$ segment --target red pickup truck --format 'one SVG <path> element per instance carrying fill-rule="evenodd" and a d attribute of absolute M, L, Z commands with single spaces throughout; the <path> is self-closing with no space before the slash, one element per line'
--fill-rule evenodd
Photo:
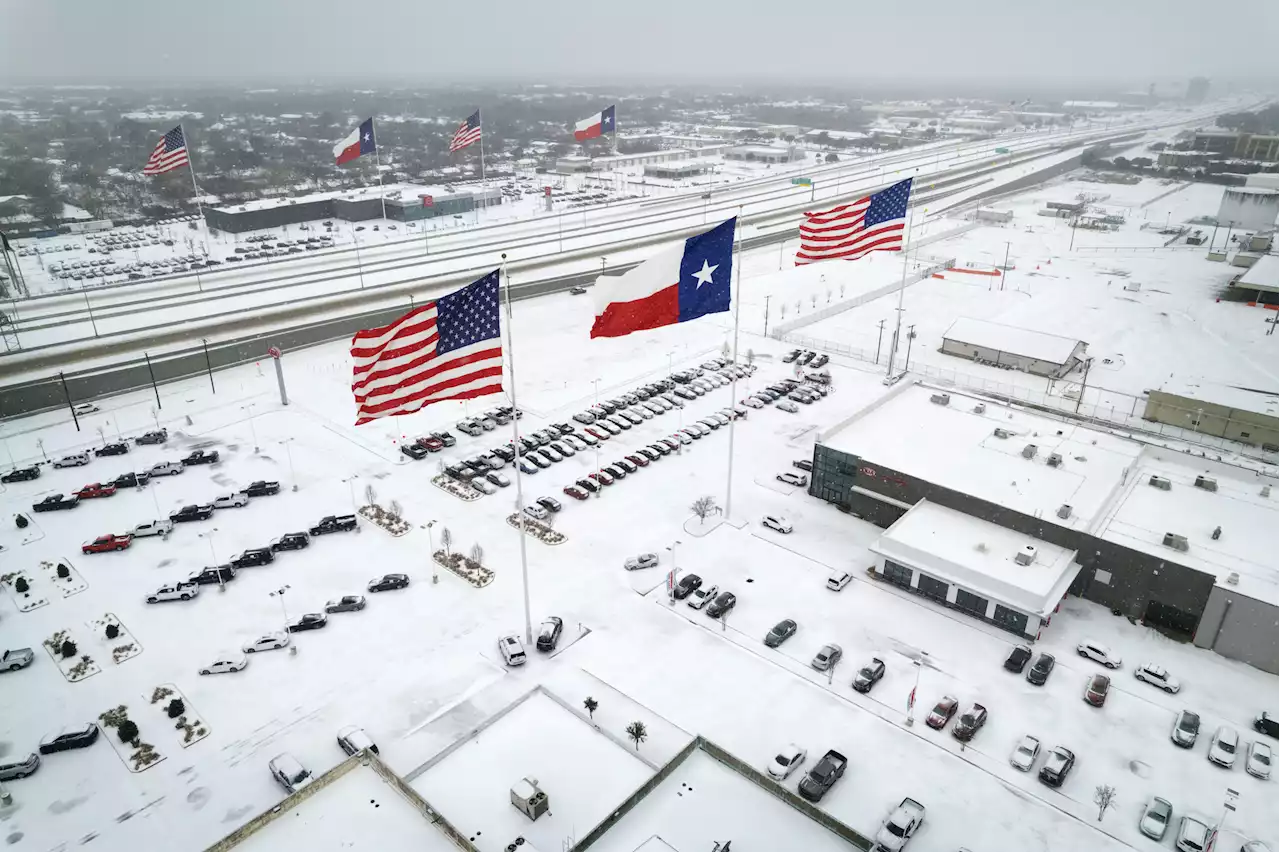
<path fill-rule="evenodd" d="M 82 552 L 85 554 L 124 550 L 129 547 L 132 541 L 132 536 L 128 534 L 122 535 L 108 534 L 99 537 L 92 541 L 82 545 Z"/>
<path fill-rule="evenodd" d="M 87 499 L 113 496 L 116 492 L 116 486 L 109 484 L 105 485 L 98 483 L 92 483 L 84 486 L 73 494 L 81 499 Z"/>

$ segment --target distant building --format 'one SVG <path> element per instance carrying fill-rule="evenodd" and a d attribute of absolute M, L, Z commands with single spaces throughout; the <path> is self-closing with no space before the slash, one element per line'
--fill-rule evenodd
<path fill-rule="evenodd" d="M 1273 451 L 1280 449 L 1280 407 L 1276 389 L 1248 389 L 1211 381 L 1196 379 L 1169 382 L 1160 388 L 1148 391 L 1143 417 L 1147 421 L 1163 423 Z M 1273 265 L 1271 286 L 1275 288 L 1275 269 Z"/>
<path fill-rule="evenodd" d="M 206 207 L 204 213 L 207 225 L 233 234 L 326 219 L 339 219 L 347 221 L 361 221 L 382 218 L 384 198 L 387 219 L 404 222 L 469 212 L 478 208 L 502 203 L 501 191 L 497 188 L 467 187 L 445 187 L 409 184 L 391 184 L 383 187 L 316 193 L 292 198 L 260 199 L 222 207 Z"/>
<path fill-rule="evenodd" d="M 1264 187 L 1229 187 L 1224 190 L 1217 216 L 1217 223 L 1245 229 L 1264 229 L 1273 226 L 1280 212 L 1280 194 L 1277 190 Z"/>
<path fill-rule="evenodd" d="M 1210 88 L 1210 79 L 1203 77 L 1194 77 L 1189 80 L 1186 92 L 1186 101 L 1189 103 L 1198 104 L 1203 102 L 1207 98 Z"/>
<path fill-rule="evenodd" d="M 647 165 L 643 168 L 645 176 L 666 179 L 679 179 L 691 177 L 711 172 L 717 163 L 713 160 L 685 160 L 680 162 L 657 163 Z"/>
<path fill-rule="evenodd" d="M 804 153 L 794 146 L 785 148 L 757 145 L 743 145 L 726 149 L 723 155 L 725 159 L 730 160 L 767 163 L 772 164 L 786 163 L 803 158 Z"/>
<path fill-rule="evenodd" d="M 987 364 L 1055 378 L 1064 377 L 1083 363 L 1087 344 L 1081 340 L 975 319 L 962 317 L 956 320 L 944 334 L 941 349 L 943 353 Z"/>

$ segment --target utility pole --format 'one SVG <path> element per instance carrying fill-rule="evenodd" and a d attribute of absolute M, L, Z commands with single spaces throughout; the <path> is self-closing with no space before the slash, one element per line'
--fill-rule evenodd
<path fill-rule="evenodd" d="M 60 371 L 59 376 L 64 392 L 68 406 L 73 416 L 73 420 L 75 424 L 77 432 L 81 431 L 77 413 L 76 414 L 75 406 L 72 402 L 64 373 Z"/>
<path fill-rule="evenodd" d="M 912 343 L 914 336 L 914 324 L 908 326 L 908 346 L 904 368 L 905 373 L 909 368 L 909 362 Z"/>
<path fill-rule="evenodd" d="M 216 387 L 214 386 L 214 382 L 207 342 L 207 339 L 202 338 L 202 343 L 206 360 L 207 370 L 211 386 L 211 391 L 216 394 Z"/>
<path fill-rule="evenodd" d="M 765 304 L 764 331 L 763 336 L 767 338 L 768 336 L 769 312 L 769 303 L 772 295 L 766 295 L 765 300 Z"/>
<path fill-rule="evenodd" d="M 879 331 L 878 334 L 877 347 L 875 360 L 875 364 L 878 366 L 878 362 L 881 349 L 881 345 L 885 321 L 883 318 L 878 324 Z"/>
<path fill-rule="evenodd" d="M 1011 243 L 1007 241 L 1006 244 L 1006 253 L 1001 275 L 1001 283 L 1000 290 L 1003 291 L 1006 278 L 1009 270 L 1008 261 Z"/>

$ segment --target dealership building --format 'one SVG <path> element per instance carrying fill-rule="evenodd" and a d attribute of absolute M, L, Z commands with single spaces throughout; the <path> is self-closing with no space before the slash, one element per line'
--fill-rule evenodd
<path fill-rule="evenodd" d="M 985 399 L 903 382 L 844 422 L 822 434 L 815 448 L 810 493 L 886 530 L 870 547 L 880 579 L 1033 641 L 1051 625 L 1054 611 L 1068 593 L 1100 603 L 1113 611 L 1270 672 L 1280 670 L 1276 483 L 1274 473 L 1228 464 Z"/>
<path fill-rule="evenodd" d="M 409 222 L 467 213 L 479 207 L 493 206 L 503 202 L 500 188 L 435 186 L 410 184 L 389 184 L 361 189 L 323 192 L 288 198 L 258 199 L 235 205 L 204 209 L 204 216 L 209 227 L 232 233 L 240 233 L 328 219 L 363 221 L 382 218 L 385 203 L 385 218 L 400 222 Z"/>

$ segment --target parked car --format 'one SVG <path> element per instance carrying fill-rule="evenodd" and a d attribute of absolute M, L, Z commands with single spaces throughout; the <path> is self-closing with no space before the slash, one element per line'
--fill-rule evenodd
<path fill-rule="evenodd" d="M 287 626 L 288 633 L 293 633 L 319 629 L 324 628 L 327 624 L 327 615 L 323 613 L 308 613 L 302 615 Z"/>
<path fill-rule="evenodd" d="M 1121 658 L 1113 654 L 1107 646 L 1092 641 L 1088 641 L 1077 645 L 1077 652 L 1081 656 L 1099 663 L 1110 669 L 1119 669 L 1122 664 Z"/>
<path fill-rule="evenodd" d="M 1070 750 L 1061 746 L 1056 746 L 1049 750 L 1046 760 L 1038 774 L 1039 780 L 1049 786 L 1056 788 L 1061 787 L 1070 773 L 1075 763 L 1075 754 Z"/>
<path fill-rule="evenodd" d="M 823 646 L 814 657 L 811 662 L 811 667 L 819 671 L 827 671 L 833 668 L 839 662 L 842 657 L 842 650 L 839 645 L 832 643 Z"/>
<path fill-rule="evenodd" d="M 859 669 L 852 683 L 853 688 L 860 693 L 867 693 L 883 678 L 885 671 L 885 663 L 879 658 L 873 658 L 869 664 Z"/>
<path fill-rule="evenodd" d="M 799 409 L 797 405 L 794 402 L 787 400 L 776 403 L 775 407 L 780 410 L 793 414 L 798 413 Z"/>
<path fill-rule="evenodd" d="M 37 479 L 40 475 L 40 469 L 38 465 L 34 465 L 24 468 L 15 468 L 0 476 L 0 482 L 7 483 L 12 483 Z"/>
<path fill-rule="evenodd" d="M 309 546 L 311 540 L 306 532 L 292 532 L 284 535 L 272 541 L 269 546 L 272 552 L 279 552 L 303 549 Z"/>
<path fill-rule="evenodd" d="M 84 403 L 80 403 L 73 406 L 73 411 L 76 415 L 80 416 L 100 411 L 99 407 L 95 404 L 91 402 L 86 402 Z"/>
<path fill-rule="evenodd" d="M 1056 660 L 1053 655 L 1046 653 L 1041 653 L 1028 671 L 1025 679 L 1030 683 L 1037 686 L 1044 685 L 1047 681 L 1056 664 Z"/>
<path fill-rule="evenodd" d="M 776 515 L 764 515 L 761 520 L 762 525 L 775 531 L 784 534 L 788 534 L 793 531 L 793 527 L 789 520 L 782 516 Z"/>
<path fill-rule="evenodd" d="M 777 648 L 794 635 L 798 628 L 797 623 L 791 619 L 784 619 L 775 625 L 766 635 L 764 639 L 764 644 L 770 648 Z"/>
<path fill-rule="evenodd" d="M 118 476 L 109 483 L 118 490 L 128 488 L 142 487 L 149 483 L 149 474 L 142 472 L 128 472 Z"/>
<path fill-rule="evenodd" d="M 212 464 L 219 461 L 219 453 L 215 450 L 209 450 L 195 449 L 182 460 L 182 464 L 190 466 L 195 465 Z"/>
<path fill-rule="evenodd" d="M 952 696 L 943 696 L 935 705 L 924 721 L 929 727 L 938 730 L 943 729 L 956 713 L 958 709 L 958 700 Z"/>
<path fill-rule="evenodd" d="M 88 454 L 84 452 L 69 454 L 52 462 L 52 466 L 56 468 L 77 467 L 89 464 L 90 458 Z"/>
<path fill-rule="evenodd" d="M 547 496 L 537 498 L 536 503 L 551 513 L 561 512 L 562 506 L 558 501 L 551 497 Z"/>
<path fill-rule="evenodd" d="M 379 592 L 406 588 L 410 582 L 409 577 L 401 573 L 393 573 L 371 580 L 367 586 L 367 591 L 372 592 Z"/>
<path fill-rule="evenodd" d="M 121 551 L 131 546 L 132 538 L 129 534 L 120 535 L 112 534 L 106 534 L 82 545 L 82 554 L 88 554 L 115 551 Z"/>
<path fill-rule="evenodd" d="M 475 491 L 481 494 L 490 495 L 497 493 L 497 487 L 490 482 L 486 477 L 477 477 L 470 480 L 467 484 Z"/>
<path fill-rule="evenodd" d="M 220 657 L 213 662 L 200 669 L 198 673 L 204 675 L 240 672 L 247 666 L 247 656 L 243 654 L 237 657 L 228 655 Z"/>
<path fill-rule="evenodd" d="M 1262 712 L 1253 720 L 1253 728 L 1256 732 L 1264 734 L 1274 739 L 1278 737 L 1277 720 L 1266 712 Z"/>
<path fill-rule="evenodd" d="M 39 753 L 43 755 L 64 751 L 89 747 L 97 741 L 100 731 L 96 723 L 90 722 L 83 726 L 72 729 L 64 729 L 54 734 L 46 736 L 39 744 Z"/>
<path fill-rule="evenodd" d="M 526 661 L 526 657 L 524 647 L 518 636 L 512 634 L 500 638 L 498 642 L 500 652 L 506 665 L 513 667 L 523 665 Z"/>
<path fill-rule="evenodd" d="M 650 552 L 640 554 L 636 556 L 627 558 L 624 563 L 624 569 L 629 571 L 638 570 L 655 567 L 659 564 L 659 557 L 657 553 Z"/>
<path fill-rule="evenodd" d="M 269 763 L 269 769 L 273 778 L 291 795 L 309 785 L 314 780 L 310 771 L 305 768 L 291 754 L 283 753 L 273 758 Z"/>
<path fill-rule="evenodd" d="M 366 598 L 362 595 L 348 595 L 340 598 L 328 600 L 324 608 L 324 612 L 330 614 L 335 613 L 360 611 L 364 609 L 366 605 Z"/>
<path fill-rule="evenodd" d="M 29 665 L 34 661 L 34 654 L 31 648 L 9 649 L 0 653 L 0 671 L 14 672 Z"/>
<path fill-rule="evenodd" d="M 456 438 L 448 430 L 439 430 L 430 433 L 430 437 L 434 438 L 440 441 L 446 448 L 455 446 L 456 442 Z"/>
<path fill-rule="evenodd" d="M 563 628 L 563 622 L 561 618 L 553 616 L 547 619 L 541 624 L 536 641 L 537 650 L 544 652 L 554 651 L 560 639 Z"/>
<path fill-rule="evenodd" d="M 1248 748 L 1246 763 L 1246 771 L 1251 775 L 1260 779 L 1266 780 L 1270 778 L 1272 761 L 1272 750 L 1269 745 L 1260 741 L 1253 741 Z"/>
<path fill-rule="evenodd" d="M 786 780 L 798 768 L 803 765 L 807 757 L 807 752 L 793 743 L 786 746 L 777 753 L 767 766 L 767 773 L 776 780 Z"/>
<path fill-rule="evenodd" d="M 1170 802 L 1160 797 L 1154 797 L 1145 805 L 1139 824 L 1140 831 L 1147 837 L 1157 841 L 1162 840 L 1172 819 L 1172 806 Z"/>
<path fill-rule="evenodd" d="M 184 471 L 185 467 L 182 462 L 176 461 L 162 461 L 154 465 L 146 472 L 148 477 L 169 476 L 180 474 Z"/>
<path fill-rule="evenodd" d="M 925 820 L 926 810 L 922 804 L 909 797 L 904 797 L 899 804 L 885 820 L 876 834 L 873 848 L 878 852 L 902 852 L 908 842 Z"/>
<path fill-rule="evenodd" d="M 1010 759 L 1011 766 L 1026 773 L 1033 768 L 1041 749 L 1041 744 L 1038 738 L 1025 734 L 1015 747 Z"/>
<path fill-rule="evenodd" d="M 262 548 L 249 548 L 230 560 L 231 565 L 239 569 L 266 565 L 274 562 L 275 552 L 269 547 Z"/>
<path fill-rule="evenodd" d="M 1174 725 L 1170 736 L 1175 745 L 1185 748 L 1193 747 L 1197 739 L 1200 726 L 1200 717 L 1195 713 L 1186 709 L 1180 711 L 1175 718 Z"/>
<path fill-rule="evenodd" d="M 687 605 L 692 608 L 700 610 L 713 600 L 719 592 L 718 585 L 712 585 L 708 586 L 701 586 L 690 594 L 687 601 Z"/>
<path fill-rule="evenodd" d="M 1107 675 L 1096 674 L 1087 679 L 1084 695 L 1084 700 L 1093 706 L 1098 707 L 1104 706 L 1109 692 L 1110 679 Z"/>
<path fill-rule="evenodd" d="M 241 491 L 251 497 L 257 497 L 274 495 L 279 493 L 281 484 L 277 481 L 267 481 L 259 480 L 253 482 Z"/>
<path fill-rule="evenodd" d="M 844 773 L 848 762 L 844 755 L 834 750 L 829 750 L 824 755 L 801 781 L 798 787 L 800 796 L 811 802 L 818 802 Z"/>
<path fill-rule="evenodd" d="M 798 487 L 804 487 L 808 485 L 808 479 L 806 475 L 789 472 L 784 472 L 776 476 L 777 480 L 786 484 Z"/>
<path fill-rule="evenodd" d="M 230 494 L 222 495 L 214 499 L 213 503 L 214 509 L 220 509 L 246 506 L 249 502 L 249 496 L 243 492 L 237 492 Z"/>
<path fill-rule="evenodd" d="M 711 618 L 726 618 L 736 605 L 736 596 L 732 592 L 724 591 L 717 596 L 706 606 L 706 615 Z"/>
<path fill-rule="evenodd" d="M 199 587 L 196 583 L 184 582 L 182 583 L 170 584 L 162 586 L 146 597 L 146 602 L 150 604 L 177 600 L 186 601 L 199 595 Z"/>
<path fill-rule="evenodd" d="M 1180 852 L 1202 852 L 1208 848 L 1211 833 L 1208 824 L 1202 820 L 1190 815 L 1184 815 L 1181 819 L 1177 835 L 1175 839 L 1175 848 Z"/>
<path fill-rule="evenodd" d="M 1135 677 L 1139 680 L 1157 687 L 1170 694 L 1176 694 L 1180 689 L 1180 682 L 1171 676 L 1166 669 L 1151 663 L 1140 665 L 1135 671 Z"/>
<path fill-rule="evenodd" d="M 366 750 L 374 754 L 379 754 L 379 748 L 372 740 L 363 729 L 357 726 L 348 726 L 341 729 L 337 735 L 337 741 L 339 746 L 347 755 L 352 756 Z"/>
<path fill-rule="evenodd" d="M 176 511 L 170 514 L 169 519 L 175 523 L 191 522 L 210 519 L 214 512 L 213 504 L 204 504 L 202 505 L 192 504 L 187 505 Z"/>
<path fill-rule="evenodd" d="M 0 781 L 8 781 L 21 779 L 30 776 L 40 767 L 40 756 L 34 752 L 23 758 L 16 755 L 10 758 L 0 759 Z"/>
<path fill-rule="evenodd" d="M 207 567 L 190 575 L 189 581 L 198 585 L 224 584 L 235 579 L 238 570 L 230 565 L 221 565 L 214 567 Z"/>
<path fill-rule="evenodd" d="M 122 442 L 107 443 L 103 447 L 94 449 L 94 455 L 98 457 L 122 455 L 128 453 L 129 449 L 129 444 Z"/>
<path fill-rule="evenodd" d="M 672 595 L 677 600 L 686 598 L 692 593 L 700 588 L 703 582 L 700 576 L 693 573 L 689 573 L 680 578 L 676 583 L 673 589 Z"/>
<path fill-rule="evenodd" d="M 140 445 L 147 445 L 162 444 L 167 441 L 167 429 L 160 429 L 146 432 L 142 435 L 134 439 L 135 444 Z"/>
<path fill-rule="evenodd" d="M 112 485 L 104 485 L 100 483 L 91 483 L 83 486 L 78 490 L 74 492 L 74 495 L 82 500 L 110 497 L 115 495 L 117 489 Z"/>
<path fill-rule="evenodd" d="M 1014 673 L 1021 673 L 1033 656 L 1033 652 L 1028 646 L 1022 645 L 1018 645 L 1013 648 L 1006 660 L 1004 664 L 1005 669 Z"/>
<path fill-rule="evenodd" d="M 32 505 L 32 511 L 38 513 L 71 509 L 79 505 L 79 498 L 74 496 L 67 497 L 61 494 L 53 494 L 46 497 Z"/>
<path fill-rule="evenodd" d="M 1209 761 L 1225 768 L 1233 768 L 1236 761 L 1239 743 L 1239 735 L 1235 730 L 1227 726 L 1221 726 L 1215 732 L 1210 742 L 1207 757 Z"/>
<path fill-rule="evenodd" d="M 984 705 L 975 702 L 969 709 L 962 713 L 952 728 L 953 737 L 965 743 L 971 741 L 976 734 L 986 724 L 988 713 Z"/>
<path fill-rule="evenodd" d="M 577 500 L 583 501 L 589 498 L 589 493 L 578 485 L 569 485 L 562 489 L 563 493 Z"/>
<path fill-rule="evenodd" d="M 245 644 L 242 649 L 246 654 L 285 648 L 291 644 L 291 638 L 287 632 L 279 631 L 271 631 Z"/>
<path fill-rule="evenodd" d="M 315 536 L 337 532 L 355 530 L 357 526 L 357 520 L 355 515 L 344 515 L 342 516 L 325 516 L 314 526 L 310 528 L 309 535 Z"/>
<path fill-rule="evenodd" d="M 400 452 L 406 456 L 414 460 L 422 460 L 430 454 L 428 448 L 418 443 L 413 443 L 404 443 L 400 445 Z"/>

